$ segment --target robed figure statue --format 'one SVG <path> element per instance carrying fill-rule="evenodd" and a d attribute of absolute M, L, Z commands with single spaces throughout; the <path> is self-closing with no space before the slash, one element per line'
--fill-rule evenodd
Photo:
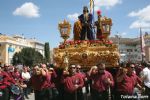
<path fill-rule="evenodd" d="M 98 19 L 95 23 L 96 29 L 97 29 L 96 34 L 96 39 L 101 40 L 103 39 L 103 34 L 102 33 L 103 29 L 102 24 L 102 20 L 101 22 L 102 18 L 101 11 L 99 11 L 101 10 L 97 11 Z"/>
<path fill-rule="evenodd" d="M 82 14 L 78 17 L 82 27 L 80 34 L 80 40 L 86 40 L 84 39 L 88 38 L 88 40 L 94 40 L 94 38 L 92 28 L 92 18 L 93 18 L 92 14 L 90 14 L 87 7 L 85 5 L 83 8 L 83 14 Z"/>

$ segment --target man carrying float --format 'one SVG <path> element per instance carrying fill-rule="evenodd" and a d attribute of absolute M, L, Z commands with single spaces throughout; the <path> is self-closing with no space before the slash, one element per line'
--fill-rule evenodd
<path fill-rule="evenodd" d="M 62 78 L 62 82 L 64 85 L 64 92 L 65 90 L 64 96 L 64 100 L 83 100 L 83 97 L 82 88 L 84 84 L 84 82 L 83 77 L 76 73 L 76 66 L 74 65 L 70 65 L 67 74 L 66 72 L 64 73 Z"/>

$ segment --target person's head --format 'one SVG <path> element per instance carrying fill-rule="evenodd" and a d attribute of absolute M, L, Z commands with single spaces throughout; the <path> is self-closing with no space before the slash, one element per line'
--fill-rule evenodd
<path fill-rule="evenodd" d="M 69 67 L 69 73 L 71 74 L 75 74 L 76 72 L 76 66 L 73 64 L 72 63 Z"/>
<path fill-rule="evenodd" d="M 47 70 L 47 65 L 45 64 L 41 64 L 41 66 L 40 66 L 43 70 Z"/>
<path fill-rule="evenodd" d="M 33 70 L 33 74 L 36 75 L 40 75 L 41 73 L 41 68 L 40 70 L 39 66 L 35 65 L 37 66 L 34 66 Z"/>
<path fill-rule="evenodd" d="M 76 72 L 80 72 L 81 67 L 78 63 L 78 65 L 76 65 Z"/>
<path fill-rule="evenodd" d="M 14 72 L 19 72 L 19 69 L 16 67 L 15 66 Z"/>
<path fill-rule="evenodd" d="M 9 65 L 8 64 L 4 64 L 4 71 L 8 72 L 9 70 Z"/>
<path fill-rule="evenodd" d="M 27 71 L 30 71 L 30 67 L 28 65 L 27 67 Z"/>
<path fill-rule="evenodd" d="M 97 74 L 98 73 L 98 69 L 97 66 L 92 66 L 91 69 L 92 69 L 91 73 L 93 74 Z"/>
<path fill-rule="evenodd" d="M 46 64 L 41 64 L 41 68 L 45 69 L 47 67 Z"/>
<path fill-rule="evenodd" d="M 26 66 L 24 66 L 23 69 L 24 72 L 27 72 L 28 70 Z"/>
<path fill-rule="evenodd" d="M 83 7 L 83 12 L 84 14 L 89 12 L 88 9 L 88 7 L 86 6 Z"/>
<path fill-rule="evenodd" d="M 100 63 L 96 66 L 98 67 L 98 72 L 100 73 L 104 73 L 105 69 L 105 64 L 104 63 Z"/>
<path fill-rule="evenodd" d="M 133 64 L 128 64 L 126 65 L 127 71 L 128 74 L 132 74 L 135 70 L 135 65 Z"/>

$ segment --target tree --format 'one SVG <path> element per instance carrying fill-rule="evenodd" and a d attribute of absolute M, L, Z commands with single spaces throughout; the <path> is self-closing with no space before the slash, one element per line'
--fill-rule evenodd
<path fill-rule="evenodd" d="M 33 48 L 32 48 L 26 47 L 28 48 L 24 48 L 20 51 L 22 52 L 16 53 L 14 54 L 13 59 L 13 65 L 19 64 L 23 64 L 27 66 L 32 66 L 43 62 L 43 57 L 41 53 L 37 51 Z"/>
<path fill-rule="evenodd" d="M 45 49 L 44 47 L 45 52 L 44 56 L 45 54 L 45 58 L 46 62 L 50 62 L 50 52 L 49 43 L 47 41 L 45 44 Z"/>
<path fill-rule="evenodd" d="M 20 53 L 22 52 L 16 52 L 13 57 L 12 60 L 13 65 L 22 64 L 23 60 Z"/>

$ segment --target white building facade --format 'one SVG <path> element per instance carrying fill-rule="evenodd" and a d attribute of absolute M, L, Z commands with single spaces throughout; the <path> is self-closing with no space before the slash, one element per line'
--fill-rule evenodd
<path fill-rule="evenodd" d="M 9 36 L 2 34 L 0 34 L 0 63 L 3 64 L 11 64 L 13 56 L 15 53 L 21 51 L 23 48 L 28 47 L 34 48 L 38 51 L 44 56 L 44 43 L 37 41 L 34 39 L 27 39 L 22 36 L 14 35 L 16 36 Z"/>
<path fill-rule="evenodd" d="M 117 44 L 119 49 L 120 55 L 120 62 L 129 61 L 135 62 L 139 62 L 142 61 L 141 46 L 141 41 L 140 37 L 138 38 L 123 38 L 119 37 L 121 38 L 115 37 L 111 37 L 110 40 L 111 40 L 116 44 Z M 147 61 L 150 61 L 150 35 L 148 35 L 144 37 L 145 43 L 145 50 L 144 48 L 145 52 L 145 57 L 143 59 Z"/>

